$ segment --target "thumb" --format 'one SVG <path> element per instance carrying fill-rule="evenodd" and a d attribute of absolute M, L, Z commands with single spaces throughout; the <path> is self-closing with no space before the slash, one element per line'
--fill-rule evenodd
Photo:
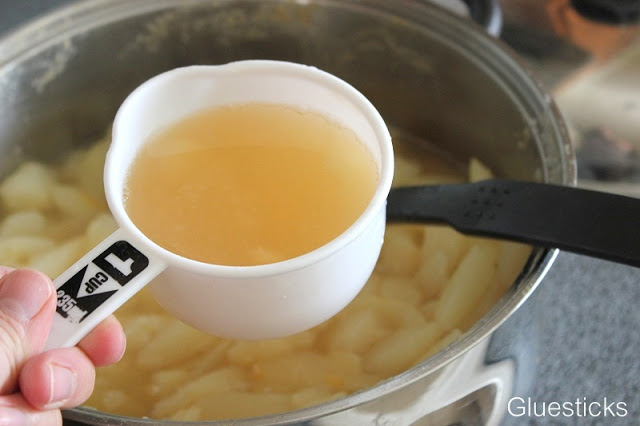
<path fill-rule="evenodd" d="M 8 270 L 0 267 L 0 395 L 12 393 L 16 389 L 18 374 L 22 365 L 28 358 L 42 350 L 47 339 L 54 315 L 56 299 L 52 282 L 46 275 L 32 270 Z"/>

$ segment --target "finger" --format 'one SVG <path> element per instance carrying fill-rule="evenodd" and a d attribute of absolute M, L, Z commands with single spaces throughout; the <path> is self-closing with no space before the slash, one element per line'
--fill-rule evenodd
<path fill-rule="evenodd" d="M 86 354 L 96 367 L 105 366 L 115 363 L 120 360 L 124 353 L 126 345 L 126 339 L 120 322 L 112 315 L 104 320 L 77 344 Z"/>
<path fill-rule="evenodd" d="M 95 369 L 93 363 L 82 350 L 77 347 L 55 349 L 33 356 L 24 365 L 19 376 L 20 389 L 26 401 L 37 408 L 47 410 L 59 408 L 70 408 L 80 405 L 86 401 L 92 393 L 95 382 Z"/>
<path fill-rule="evenodd" d="M 22 269 L 10 271 L 0 278 L 0 394 L 12 393 L 16 385 L 17 373 L 22 363 L 32 355 L 41 351 L 46 341 L 53 318 L 56 300 L 52 282 L 48 277 L 41 273 L 31 270 Z"/>
<path fill-rule="evenodd" d="M 14 268 L 12 268 L 4 266 L 0 266 L 0 279 L 5 275 L 14 270 Z"/>
<path fill-rule="evenodd" d="M 20 394 L 14 394 L 8 396 L 0 397 L 0 426 L 14 426 L 18 425 L 25 426 L 31 426 L 42 425 L 53 426 L 62 425 L 62 418 L 61 413 L 58 409 L 44 411 L 38 410 L 30 405 Z"/>

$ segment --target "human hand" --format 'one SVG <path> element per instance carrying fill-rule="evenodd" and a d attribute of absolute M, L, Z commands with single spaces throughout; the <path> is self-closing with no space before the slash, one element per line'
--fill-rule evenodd
<path fill-rule="evenodd" d="M 104 366 L 117 362 L 122 356 L 125 348 L 125 337 L 120 323 L 112 316 L 106 319 L 93 330 L 75 347 L 50 350 L 42 353 L 50 330 L 56 307 L 56 292 L 50 279 L 43 274 L 32 270 L 16 270 L 0 266 L 0 426 L 35 425 L 60 425 L 62 421 L 60 409 L 76 406 L 86 401 L 92 392 L 95 380 L 95 367 Z"/>

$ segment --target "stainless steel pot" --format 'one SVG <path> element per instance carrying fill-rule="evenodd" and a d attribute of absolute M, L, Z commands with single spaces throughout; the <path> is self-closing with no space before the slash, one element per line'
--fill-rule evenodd
<path fill-rule="evenodd" d="M 123 98 L 139 83 L 162 71 L 190 64 L 210 64 L 250 58 L 279 59 L 314 65 L 351 82 L 378 107 L 391 127 L 430 141 L 461 159 L 477 156 L 502 176 L 575 185 L 575 161 L 560 118 L 551 99 L 525 71 L 514 56 L 479 27 L 425 2 L 304 0 L 280 1 L 236 0 L 91 0 L 59 10 L 0 40 L 0 179 L 26 158 L 53 159 L 71 148 L 96 139 L 108 126 Z M 525 388 L 529 381 L 522 363 L 532 363 L 531 351 L 520 345 L 535 331 L 531 325 L 531 307 L 524 304 L 552 264 L 557 251 L 536 249 L 511 289 L 492 310 L 456 343 L 419 365 L 372 388 L 333 402 L 294 412 L 248 420 L 232 424 L 439 424 L 457 421 L 470 414 L 476 422 L 494 424 L 503 416 L 509 396 Z M 144 419 L 124 418 L 81 408 L 65 412 L 66 421 L 87 424 L 171 424 Z"/>

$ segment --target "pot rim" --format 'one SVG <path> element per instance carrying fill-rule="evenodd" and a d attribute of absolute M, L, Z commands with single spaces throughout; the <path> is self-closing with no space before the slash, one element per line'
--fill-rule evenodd
<path fill-rule="evenodd" d="M 544 108 L 545 117 L 550 120 L 555 139 L 559 143 L 561 178 L 551 183 L 575 186 L 577 181 L 575 156 L 561 115 L 555 103 L 528 68 L 509 47 L 481 29 L 456 15 L 426 2 L 367 0 L 344 2 L 337 0 L 316 0 L 311 3 L 339 8 L 348 8 L 391 17 L 413 26 L 429 25 L 424 31 L 437 32 L 438 37 L 453 44 L 477 64 L 499 76 L 517 79 L 518 87 Z M 203 421 L 196 424 L 235 424 L 254 425 L 296 423 L 342 411 L 368 402 L 392 392 L 439 370 L 483 341 L 528 299 L 551 267 L 559 250 L 535 248 L 517 281 L 497 304 L 454 343 L 418 365 L 371 387 L 337 400 L 291 412 L 229 421 Z M 178 4 L 182 7 L 207 3 L 206 0 L 85 0 L 52 11 L 0 37 L 0 68 L 11 65 L 25 55 L 62 42 L 86 31 L 124 18 L 174 7 Z M 95 425 L 120 423 L 144 425 L 158 424 L 177 425 L 184 422 L 163 421 L 115 415 L 83 407 L 65 410 L 65 418 L 78 421 L 90 421 Z M 485 56 L 491 54 L 495 63 L 479 62 L 479 57 L 472 52 L 481 52 Z M 295 0 L 275 0 L 281 3 L 300 3 Z M 542 180 L 549 182 L 549 176 L 545 173 Z M 507 75 L 508 70 L 516 73 Z"/>

